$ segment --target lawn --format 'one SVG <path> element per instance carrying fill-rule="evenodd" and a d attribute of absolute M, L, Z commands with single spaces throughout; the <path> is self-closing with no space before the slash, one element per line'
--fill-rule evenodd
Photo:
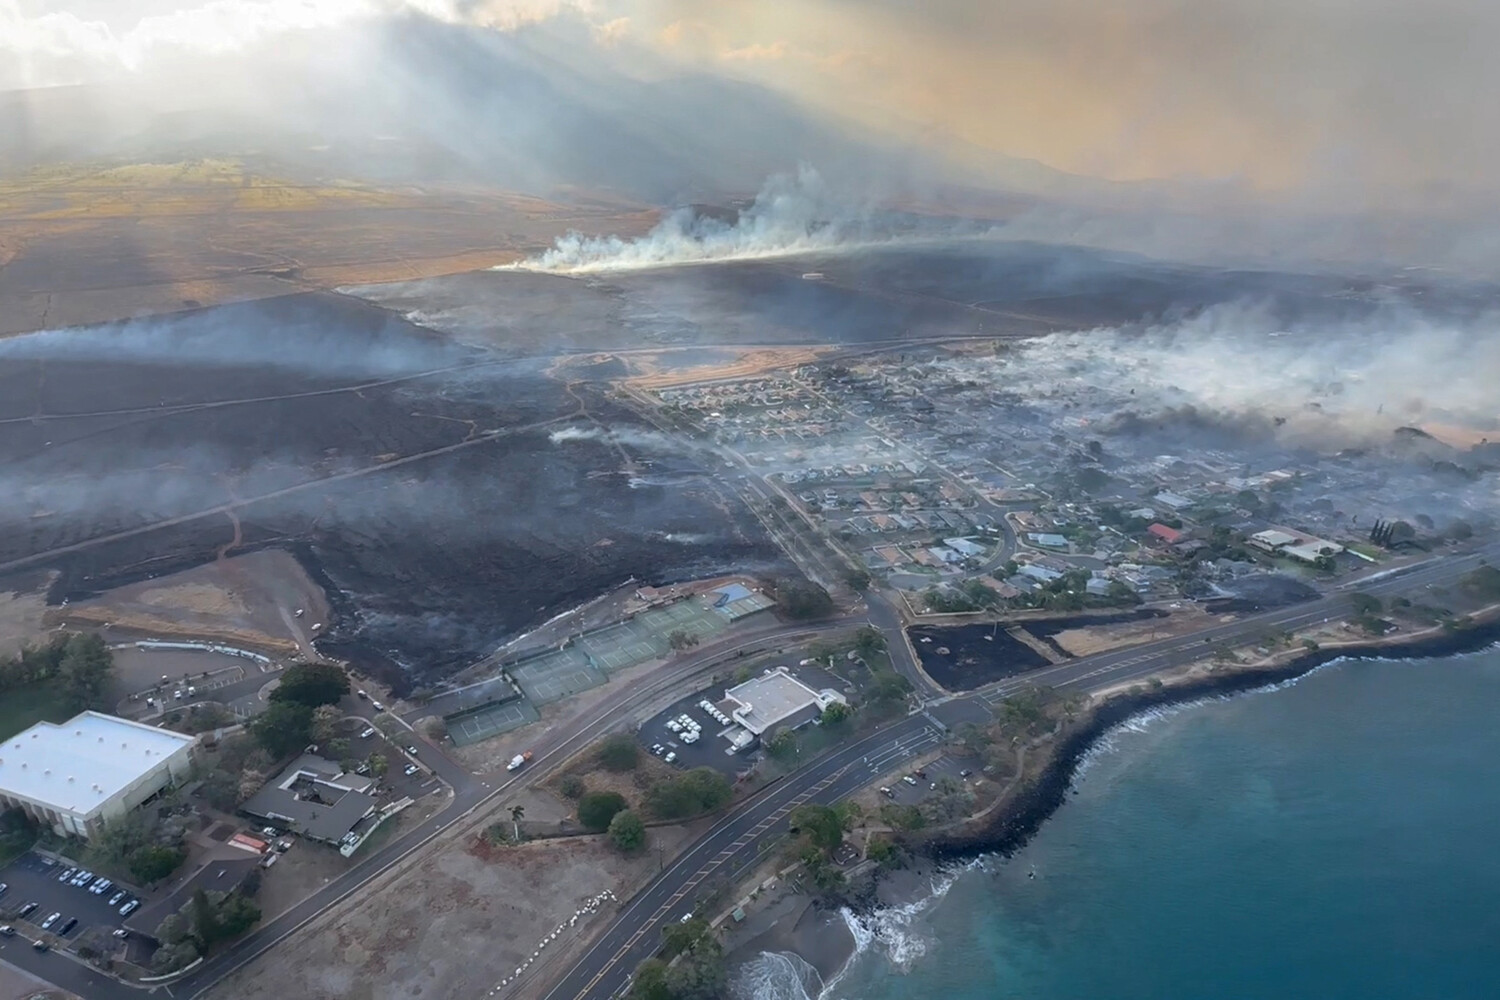
<path fill-rule="evenodd" d="M 6 739 L 24 730 L 38 721 L 63 722 L 74 714 L 68 710 L 63 694 L 54 684 L 42 683 L 20 687 L 0 694 L 0 740 Z"/>

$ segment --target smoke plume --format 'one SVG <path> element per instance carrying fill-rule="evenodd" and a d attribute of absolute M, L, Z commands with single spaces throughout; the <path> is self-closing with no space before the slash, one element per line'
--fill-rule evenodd
<path fill-rule="evenodd" d="M 613 237 L 587 237 L 574 231 L 559 239 L 554 248 L 513 268 L 569 274 L 616 272 L 686 265 L 775 258 L 834 251 L 872 245 L 876 241 L 868 214 L 834 196 L 816 169 L 803 164 L 795 175 L 772 176 L 748 208 L 741 210 L 733 223 L 684 207 L 670 213 L 645 236 L 631 241 Z"/>

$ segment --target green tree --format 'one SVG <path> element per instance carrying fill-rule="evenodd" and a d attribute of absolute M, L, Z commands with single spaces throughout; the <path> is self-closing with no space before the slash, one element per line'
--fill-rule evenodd
<path fill-rule="evenodd" d="M 511 818 L 513 826 L 513 838 L 515 842 L 519 843 L 521 839 L 519 828 L 519 823 L 524 817 L 524 806 L 518 804 L 512 807 L 511 812 Z"/>
<path fill-rule="evenodd" d="M 845 574 L 845 582 L 854 591 L 862 593 L 868 589 L 872 581 L 871 575 L 865 569 L 854 569 Z"/>
<path fill-rule="evenodd" d="M 186 859 L 188 853 L 184 848 L 161 845 L 146 845 L 138 848 L 129 855 L 128 868 L 133 877 L 138 881 L 145 884 L 155 883 L 168 877 L 178 869 Z"/>
<path fill-rule="evenodd" d="M 868 626 L 860 628 L 855 634 L 854 649 L 861 658 L 867 660 L 872 659 L 887 648 L 887 641 L 881 630 Z"/>
<path fill-rule="evenodd" d="M 1356 592 L 1350 595 L 1350 601 L 1355 613 L 1361 615 L 1378 614 L 1382 609 L 1382 603 L 1380 599 L 1366 593 Z"/>
<path fill-rule="evenodd" d="M 337 706 L 332 704 L 323 704 L 313 708 L 309 730 L 310 738 L 320 745 L 330 742 L 335 739 L 343 714 Z"/>
<path fill-rule="evenodd" d="M 617 793 L 606 791 L 586 792 L 579 800 L 577 809 L 579 821 L 586 829 L 595 832 L 602 832 L 608 829 L 614 816 L 626 808 L 627 804 L 624 798 Z"/>
<path fill-rule="evenodd" d="M 222 934 L 217 906 L 208 897 L 206 890 L 199 888 L 194 891 L 190 908 L 192 935 L 197 941 L 201 950 L 207 952 L 221 938 Z"/>
<path fill-rule="evenodd" d="M 695 914 L 689 919 L 668 923 L 662 930 L 662 955 L 669 960 L 698 948 L 706 941 L 711 941 L 709 923 L 704 917 Z"/>
<path fill-rule="evenodd" d="M 246 890 L 229 893 L 219 904 L 218 920 L 220 940 L 229 940 L 250 929 L 261 919 L 262 912 L 258 905 L 251 899 Z"/>
<path fill-rule="evenodd" d="M 287 756 L 302 748 L 311 739 L 312 708 L 299 702 L 290 700 L 275 700 L 273 692 L 273 699 L 262 714 L 253 719 L 248 728 L 261 747 L 276 758 Z"/>
<path fill-rule="evenodd" d="M 700 644 L 697 636 L 684 630 L 674 630 L 668 635 L 669 647 L 675 651 L 682 651 Z"/>
<path fill-rule="evenodd" d="M 387 773 L 389 765 L 388 759 L 384 754 L 377 752 L 372 752 L 367 759 L 370 766 L 372 775 L 377 778 L 383 777 Z"/>
<path fill-rule="evenodd" d="M 113 663 L 112 653 L 99 635 L 78 633 L 68 636 L 58 668 L 58 674 L 66 700 L 73 711 L 104 708 L 105 690 L 112 673 Z"/>
<path fill-rule="evenodd" d="M 787 617 L 797 620 L 809 620 L 827 617 L 834 609 L 833 600 L 826 590 L 817 584 L 804 580 L 785 579 L 776 582 L 775 598 Z"/>
<path fill-rule="evenodd" d="M 646 837 L 646 829 L 644 823 L 636 813 L 627 809 L 616 813 L 610 822 L 608 830 L 611 840 L 618 849 L 625 852 L 634 852 L 644 846 Z"/>
<path fill-rule="evenodd" d="M 350 693 L 350 683 L 346 671 L 338 664 L 310 663 L 298 663 L 289 667 L 282 673 L 280 683 L 270 696 L 273 701 L 293 702 L 306 706 L 310 709 L 335 703 Z"/>
<path fill-rule="evenodd" d="M 772 758 L 785 763 L 798 757 L 799 739 L 794 729 L 784 728 L 777 731 L 766 743 L 767 752 Z"/>
<path fill-rule="evenodd" d="M 717 809 L 728 803 L 733 794 L 732 786 L 725 776 L 712 768 L 700 767 L 672 777 L 651 787 L 646 794 L 646 805 L 654 815 L 666 819 L 681 818 Z"/>
<path fill-rule="evenodd" d="M 640 757 L 640 746 L 634 737 L 625 733 L 617 733 L 604 738 L 596 755 L 600 763 L 606 770 L 618 773 L 635 769 L 638 765 Z"/>
<path fill-rule="evenodd" d="M 575 774 L 566 774 L 559 781 L 559 790 L 565 797 L 576 800 L 584 794 L 586 787 L 582 778 Z"/>
<path fill-rule="evenodd" d="M 834 701 L 824 708 L 820 716 L 821 723 L 826 726 L 835 727 L 847 721 L 850 717 L 850 711 L 847 705 L 841 702 Z"/>
<path fill-rule="evenodd" d="M 637 966 L 632 981 L 629 1000 L 675 1000 L 666 982 L 667 964 L 656 958 L 648 958 Z"/>
<path fill-rule="evenodd" d="M 814 846 L 826 852 L 831 851 L 842 843 L 844 831 L 842 820 L 835 810 L 826 806 L 809 803 L 794 809 L 789 818 L 789 824 L 792 832 L 806 838 Z"/>
<path fill-rule="evenodd" d="M 722 955 L 717 952 L 695 949 L 666 970 L 666 984 L 674 1000 L 719 1000 L 726 995 L 727 983 L 727 969 Z"/>

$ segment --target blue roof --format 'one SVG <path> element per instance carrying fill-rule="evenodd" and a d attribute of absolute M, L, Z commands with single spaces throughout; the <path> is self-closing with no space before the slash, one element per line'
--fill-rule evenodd
<path fill-rule="evenodd" d="M 714 603 L 718 606 L 751 596 L 752 591 L 743 585 L 736 583 L 715 589 L 714 593 L 721 595 L 721 599 Z"/>

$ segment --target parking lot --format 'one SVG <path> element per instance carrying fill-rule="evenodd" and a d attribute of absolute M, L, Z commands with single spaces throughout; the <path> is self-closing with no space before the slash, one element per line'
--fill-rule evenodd
<path fill-rule="evenodd" d="M 638 739 L 649 752 L 654 745 L 664 747 L 663 760 L 668 752 L 676 755 L 672 765 L 687 769 L 703 766 L 711 767 L 733 776 L 749 766 L 754 756 L 759 753 L 758 748 L 734 754 L 726 753 L 730 744 L 719 735 L 728 727 L 709 716 L 698 704 L 704 699 L 715 702 L 723 696 L 723 685 L 700 690 L 674 703 L 667 709 L 648 720 L 638 731 Z M 684 742 L 681 734 L 670 730 L 665 723 L 687 714 L 700 728 L 697 741 L 693 743 Z"/>
<path fill-rule="evenodd" d="M 945 776 L 961 783 L 969 783 L 978 778 L 977 773 L 964 776 L 962 772 L 975 767 L 975 761 L 958 759 L 945 754 L 936 760 L 917 769 L 907 770 L 892 774 L 886 786 L 894 794 L 884 797 L 901 805 L 916 805 L 936 792 L 936 784 Z M 916 770 L 922 771 L 922 776 L 917 775 Z M 872 765 L 880 762 L 872 760 Z"/>
<path fill-rule="evenodd" d="M 399 799 L 403 797 L 416 798 L 430 791 L 437 781 L 429 766 L 420 760 L 425 745 L 411 733 L 393 740 L 389 739 L 378 729 L 370 736 L 362 738 L 359 734 L 372 727 L 365 719 L 347 718 L 340 723 L 340 735 L 349 742 L 349 756 L 364 762 L 372 753 L 379 753 L 387 759 L 387 772 L 378 785 L 378 797 L 383 801 Z M 417 772 L 411 775 L 403 773 L 413 757 L 404 750 L 408 746 L 417 747 L 417 762 L 422 765 Z M 436 753 L 430 747 L 426 747 L 426 753 Z"/>
<path fill-rule="evenodd" d="M 130 900 L 138 898 L 134 891 L 116 885 L 101 895 L 92 894 L 86 887 L 76 887 L 57 878 L 71 866 L 60 863 L 54 865 L 36 853 L 26 853 L 0 871 L 0 880 L 9 886 L 0 899 L 0 921 L 15 926 L 18 935 L 34 939 L 44 936 L 39 926 L 53 913 L 61 914 L 48 932 L 47 939 L 55 945 L 59 936 L 69 941 L 75 940 L 90 927 L 99 927 L 108 932 L 120 927 L 125 919 L 117 910 Z M 17 916 L 25 904 L 36 902 L 37 908 L 24 919 Z M 73 917 L 78 923 L 62 936 L 58 932 Z M 109 900 L 118 892 L 128 893 L 111 907 Z"/>

